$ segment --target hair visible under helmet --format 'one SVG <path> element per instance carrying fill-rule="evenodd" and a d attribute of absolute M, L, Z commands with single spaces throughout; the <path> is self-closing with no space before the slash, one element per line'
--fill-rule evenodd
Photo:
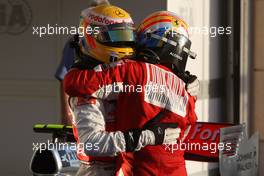
<path fill-rule="evenodd" d="M 167 11 L 160 11 L 152 14 L 147 17 L 143 21 L 139 26 L 137 30 L 137 42 L 138 48 L 141 48 L 139 55 L 142 53 L 143 56 L 148 62 L 160 64 L 172 64 L 175 70 L 180 73 L 184 73 L 188 57 L 189 56 L 194 59 L 196 56 L 196 54 L 190 51 L 191 41 L 189 40 L 188 27 L 187 23 L 174 13 Z"/>
<path fill-rule="evenodd" d="M 106 4 L 88 8 L 82 11 L 80 19 L 80 25 L 84 30 L 84 36 L 80 38 L 80 42 L 79 43 L 82 54 L 89 56 L 101 62 L 106 63 L 113 62 L 124 58 L 128 58 L 133 56 L 134 52 L 133 48 L 135 44 L 135 33 L 134 24 L 132 19 L 128 13 L 124 10 L 118 7 Z M 87 32 L 89 28 L 94 32 Z"/>

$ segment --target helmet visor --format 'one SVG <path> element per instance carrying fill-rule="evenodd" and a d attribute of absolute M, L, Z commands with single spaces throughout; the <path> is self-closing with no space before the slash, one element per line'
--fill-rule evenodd
<path fill-rule="evenodd" d="M 135 31 L 133 26 L 126 23 L 116 23 L 118 24 L 114 24 L 106 26 L 100 27 L 99 33 L 98 34 L 95 38 L 101 43 L 110 43 L 119 42 L 135 42 Z"/>
<path fill-rule="evenodd" d="M 113 31 L 109 31 L 108 34 L 109 38 L 111 42 L 131 42 L 135 41 L 135 38 L 134 31 L 130 30 L 117 30 Z"/>

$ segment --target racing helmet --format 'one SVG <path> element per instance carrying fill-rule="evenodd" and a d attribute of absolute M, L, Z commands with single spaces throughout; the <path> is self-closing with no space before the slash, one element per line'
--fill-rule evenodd
<path fill-rule="evenodd" d="M 132 57 L 134 53 L 135 39 L 135 30 L 132 18 L 130 16 L 126 11 L 118 7 L 106 4 L 92 7 L 86 9 L 81 12 L 80 21 L 80 26 L 83 30 L 84 35 L 80 37 L 79 43 L 81 52 L 85 55 L 90 56 L 95 59 L 101 62 L 106 63 L 113 62 L 119 60 L 123 58 L 127 58 Z"/>
<path fill-rule="evenodd" d="M 146 55 L 152 57 L 145 57 L 146 60 L 152 63 L 161 64 L 172 64 L 173 68 L 178 72 L 183 73 L 185 70 L 187 60 L 189 56 L 194 59 L 196 56 L 195 52 L 190 51 L 191 43 L 189 39 L 188 27 L 187 23 L 174 13 L 167 11 L 159 11 L 150 15 L 142 21 L 137 30 L 137 44 L 138 48 L 143 48 L 142 52 Z"/>

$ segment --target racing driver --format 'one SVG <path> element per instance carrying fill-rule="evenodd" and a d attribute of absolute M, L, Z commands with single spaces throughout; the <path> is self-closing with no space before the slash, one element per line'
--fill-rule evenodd
<path fill-rule="evenodd" d="M 166 130 L 171 124 L 175 124 L 181 129 L 179 138 L 182 139 L 184 134 L 191 124 L 195 123 L 196 119 L 195 108 L 195 98 L 188 93 L 185 88 L 187 83 L 195 81 L 197 77 L 186 74 L 185 69 L 188 56 L 195 58 L 195 54 L 190 51 L 191 43 L 188 34 L 188 26 L 184 21 L 172 12 L 164 11 L 154 13 L 145 19 L 138 28 L 138 44 L 141 49 L 136 61 L 126 59 L 106 65 L 100 65 L 91 70 L 72 69 L 66 76 L 64 80 L 65 91 L 72 97 L 82 97 L 86 101 L 81 102 L 73 99 L 72 104 L 75 115 L 78 116 L 82 115 L 87 116 L 91 113 L 91 109 L 87 109 L 84 105 L 88 104 L 96 106 L 96 102 L 100 100 L 114 101 L 116 104 L 114 116 L 118 123 L 115 123 L 115 130 L 121 130 L 111 134 L 106 132 L 102 129 L 95 130 L 91 133 L 87 134 L 85 142 L 95 141 L 99 142 L 100 149 L 96 152 L 94 148 L 85 152 L 91 155 L 100 155 L 103 150 L 124 152 L 120 155 L 120 167 L 124 175 L 161 175 L 183 176 L 187 175 L 183 155 L 184 151 L 177 149 L 174 151 L 167 150 L 163 144 L 167 134 Z M 105 143 L 105 137 L 110 138 L 118 134 L 118 140 Z M 147 146 L 143 145 L 142 138 L 147 138 Z M 104 110 L 103 107 L 97 106 L 103 115 Z M 125 172 L 132 165 L 132 172 Z M 139 145 L 144 148 L 138 151 Z M 95 126 L 101 123 L 97 121 L 94 125 Z M 135 152 L 132 156 L 129 152 Z M 168 143 L 174 142 L 171 139 Z M 144 132 L 149 134 L 144 136 Z M 82 130 L 78 129 L 78 133 Z"/>
<path fill-rule="evenodd" d="M 121 152 L 125 151 L 125 142 L 124 135 L 121 131 L 115 132 L 110 132 L 115 130 L 115 119 L 113 112 L 115 105 L 115 101 L 103 101 L 99 99 L 88 99 L 84 97 L 79 97 L 77 98 L 72 98 L 72 108 L 75 112 L 75 116 L 73 120 L 73 124 L 74 134 L 80 147 L 78 151 L 78 157 L 82 163 L 77 175 L 113 175 L 116 167 L 114 156 Z M 78 37 L 75 38 L 72 44 L 75 48 L 77 57 L 75 61 L 74 67 L 90 69 L 99 64 L 100 63 L 107 63 L 119 60 L 125 57 L 131 57 L 134 52 L 132 46 L 134 46 L 134 34 L 133 21 L 127 12 L 117 7 L 109 5 L 102 5 L 86 9 L 81 14 L 81 18 L 80 27 L 86 28 L 91 27 L 99 31 L 99 33 L 85 33 L 85 36 L 79 41 Z M 177 137 L 179 136 L 179 128 L 177 129 L 175 124 L 162 124 L 163 133 L 155 135 L 162 140 L 159 144 L 175 142 Z M 135 150 L 139 150 L 146 145 L 154 145 L 153 138 L 153 134 L 159 125 L 150 129 L 140 130 L 139 141 L 138 145 Z M 128 131 L 125 133 L 139 131 L 138 129 Z M 102 132 L 100 135 L 93 135 L 99 131 Z M 105 134 L 101 131 L 107 131 Z M 88 143 L 86 139 L 90 139 Z"/>

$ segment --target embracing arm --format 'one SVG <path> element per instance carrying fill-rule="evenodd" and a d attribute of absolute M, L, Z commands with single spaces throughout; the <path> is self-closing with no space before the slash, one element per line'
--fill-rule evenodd
<path fill-rule="evenodd" d="M 122 82 L 123 82 L 126 71 L 125 64 L 119 63 L 111 63 L 116 65 L 111 66 L 109 63 L 108 67 L 110 67 L 105 69 L 101 68 L 104 66 L 100 65 L 99 65 L 92 70 L 83 70 L 75 68 L 70 70 L 66 75 L 63 81 L 64 87 L 65 92 L 71 97 L 82 97 L 87 95 L 91 95 L 94 97 L 103 99 L 107 98 L 107 90 L 106 92 L 107 85 L 111 85 L 115 83 Z"/>
<path fill-rule="evenodd" d="M 75 105 L 72 106 L 74 117 L 75 126 L 77 127 L 79 142 L 87 146 L 94 146 L 92 147 L 85 147 L 85 153 L 90 156 L 114 156 L 122 152 L 127 151 L 129 147 L 126 146 L 127 142 L 125 138 L 125 133 L 120 131 L 110 132 L 105 131 L 105 121 L 104 116 L 106 115 L 102 100 L 96 100 L 96 103 L 92 104 L 87 104 L 79 106 Z M 147 145 L 154 145 L 155 141 L 154 135 L 150 130 L 144 130 L 140 134 L 138 142 L 136 148 L 134 148 L 135 151 L 139 150 L 143 147 Z M 74 104 L 76 103 L 71 103 Z"/>
<path fill-rule="evenodd" d="M 96 98 L 105 99 L 111 99 L 116 96 L 116 94 L 122 92 L 123 86 L 125 84 L 133 85 L 138 84 L 142 84 L 137 82 L 142 78 L 144 68 L 144 64 L 130 60 L 121 60 L 119 61 L 108 64 L 100 65 L 96 66 L 93 70 L 83 70 L 75 68 L 69 71 L 66 75 L 64 79 L 64 88 L 66 93 L 71 97 L 83 97 L 89 95 Z"/>
<path fill-rule="evenodd" d="M 179 137 L 181 130 L 177 128 L 177 124 L 173 123 L 163 124 L 165 123 L 160 123 L 150 124 L 143 129 L 131 129 L 124 132 L 119 131 L 111 132 L 106 131 L 105 126 L 105 118 L 106 114 L 102 100 L 97 99 L 95 103 L 93 103 L 77 106 L 72 106 L 74 114 L 74 125 L 77 127 L 79 142 L 84 145 L 84 149 L 85 153 L 90 156 L 115 156 L 122 152 L 132 152 L 137 151 L 144 147 L 148 145 L 159 145 L 163 144 L 176 143 L 178 137 Z M 85 147 L 86 146 L 94 146 L 92 147 Z"/>

